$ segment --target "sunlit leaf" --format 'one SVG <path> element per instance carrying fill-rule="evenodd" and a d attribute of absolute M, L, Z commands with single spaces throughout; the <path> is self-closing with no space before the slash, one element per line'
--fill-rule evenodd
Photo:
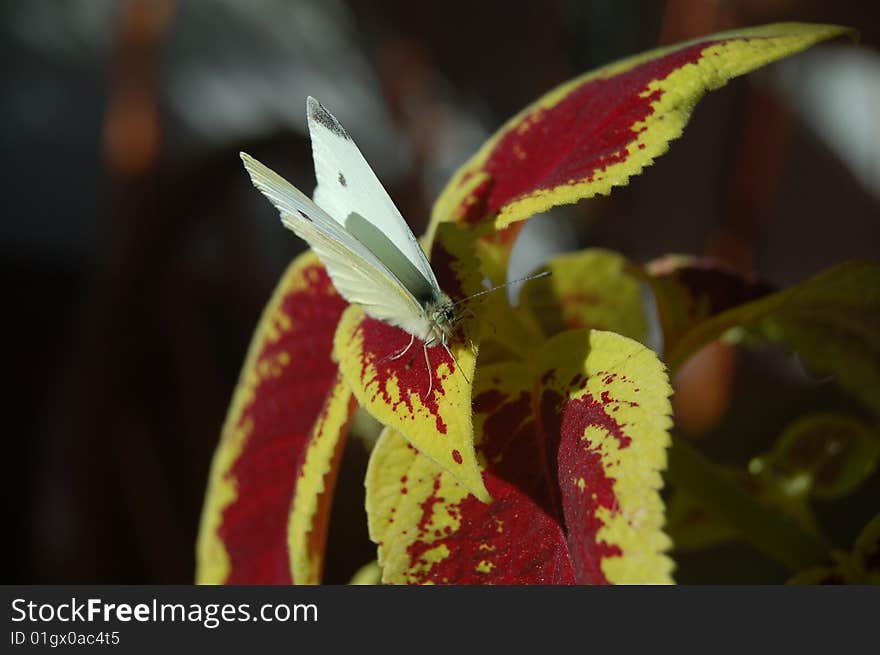
<path fill-rule="evenodd" d="M 381 569 L 375 560 L 366 564 L 356 571 L 350 580 L 348 584 L 353 585 L 377 585 L 381 583 Z"/>
<path fill-rule="evenodd" d="M 591 330 L 588 344 L 580 331 L 570 331 L 551 340 L 545 348 L 540 403 L 542 430 L 551 438 L 559 424 L 558 476 L 570 552 L 578 580 L 602 580 L 618 583 L 651 583 L 671 581 L 672 563 L 664 553 L 670 542 L 662 530 L 665 509 L 659 495 L 671 427 L 669 396 L 671 392 L 664 367 L 652 351 L 634 341 L 612 333 Z M 548 414 L 555 399 L 558 408 L 555 414 Z M 552 424 L 549 416 L 556 416 L 560 423 Z"/>
<path fill-rule="evenodd" d="M 404 357 L 394 358 L 396 354 L 404 351 L 411 339 L 405 332 L 365 316 L 360 308 L 352 306 L 344 314 L 336 334 L 336 353 L 342 370 L 360 404 L 384 425 L 395 427 L 419 450 L 450 472 L 484 501 L 490 500 L 480 477 L 473 446 L 473 429 L 470 412 L 462 409 L 471 406 L 471 380 L 474 374 L 476 358 L 466 344 L 450 345 L 458 364 L 439 346 L 427 348 L 417 340 Z"/>
<path fill-rule="evenodd" d="M 363 569 L 353 581 L 393 583 L 670 583 L 672 566 L 660 492 L 669 441 L 669 386 L 663 363 L 638 341 L 651 341 L 636 272 L 616 255 L 592 251 L 553 261 L 554 276 L 527 289 L 521 309 L 506 307 L 499 294 L 468 306 L 467 319 L 447 351 L 412 340 L 406 332 L 367 317 L 360 307 L 345 304 L 312 254 L 298 259 L 283 278 L 258 327 L 214 458 L 198 544 L 199 583 L 319 583 L 330 505 L 347 426 L 357 402 L 386 428 L 372 452 L 366 484 L 370 534 L 378 544 L 378 562 Z M 550 207 L 609 192 L 652 163 L 681 132 L 699 98 L 730 79 L 849 31 L 829 25 L 778 24 L 709 36 L 614 63 L 558 87 L 509 121 L 455 176 L 435 206 L 426 240 L 441 288 L 456 300 L 480 290 L 483 277 L 501 282 L 521 221 Z M 699 348 L 738 327 L 740 333 L 787 342 L 811 367 L 835 373 L 840 383 L 880 413 L 880 268 L 869 264 L 842 266 L 788 291 L 759 299 L 768 290 L 693 262 L 676 260 L 667 272 L 652 271 L 668 361 L 674 370 Z M 808 467 L 816 494 L 836 495 L 866 473 L 852 462 L 865 460 L 864 440 L 845 440 L 844 459 L 798 458 L 812 438 L 783 440 L 782 459 Z M 790 527 L 752 540 L 794 571 L 824 560 L 826 545 Z M 739 531 L 775 515 L 743 502 L 742 490 L 715 484 L 713 507 Z M 870 570 L 880 528 L 875 528 L 841 563 Z M 716 484 L 707 466 L 693 473 L 679 457 L 680 478 Z M 477 346 L 488 343 L 477 371 Z"/>
<path fill-rule="evenodd" d="M 419 450 L 445 469 L 483 501 L 489 500 L 476 460 L 471 412 L 471 388 L 476 365 L 476 354 L 463 330 L 450 346 L 454 359 L 438 344 L 428 347 L 420 340 L 413 341 L 407 332 L 367 316 L 360 307 L 351 306 L 344 313 L 336 331 L 334 353 L 344 376 L 360 405 L 384 425 L 394 428 Z M 480 288 L 476 272 L 476 259 L 468 255 L 466 238 L 451 225 L 441 232 L 432 249 L 433 266 L 441 286 L 452 298 L 459 298 Z"/>
<path fill-rule="evenodd" d="M 662 365 L 650 350 L 627 338 L 608 332 L 576 330 L 552 338 L 530 363 L 511 362 L 481 368 L 475 388 L 474 411 L 479 459 L 492 503 L 482 504 L 451 476 L 390 429 L 384 433 L 373 452 L 367 476 L 367 506 L 371 536 L 377 543 L 385 582 L 396 583 L 530 584 L 648 583 L 671 582 L 671 561 L 664 553 L 669 543 L 662 531 L 663 507 L 659 494 L 669 427 L 669 387 Z"/>
<path fill-rule="evenodd" d="M 456 175 L 437 202 L 431 221 L 491 222 L 499 229 L 560 204 L 607 193 L 615 186 L 622 185 L 668 150 L 669 142 L 680 136 L 696 103 L 706 92 L 724 85 L 728 80 L 805 49 L 817 43 L 850 32 L 839 26 L 788 23 L 749 28 L 700 38 L 681 44 L 647 52 L 603 67 L 557 87 L 508 121 Z"/>
<path fill-rule="evenodd" d="M 520 298 L 520 307 L 534 316 L 546 335 L 550 336 L 569 329 L 588 328 L 613 331 L 646 344 L 648 337 L 648 328 L 641 282 L 630 270 L 627 260 L 619 254 L 599 249 L 590 249 L 553 258 L 545 268 L 553 274 L 549 277 L 531 281 L 523 286 Z"/>
<path fill-rule="evenodd" d="M 565 537 L 556 518 L 547 514 L 513 483 L 486 475 L 486 483 L 493 500 L 487 505 L 467 492 L 453 477 L 417 451 L 403 438 L 389 430 L 381 437 L 371 458 L 367 478 L 367 506 L 371 538 L 378 544 L 379 561 L 383 570 L 384 582 L 394 584 L 575 584 L 575 578 L 566 552 Z M 531 474 L 540 479 L 540 471 Z"/>
<path fill-rule="evenodd" d="M 255 332 L 212 465 L 197 547 L 197 582 L 204 583 L 257 584 L 319 583 L 329 510 L 346 425 L 354 405 L 347 387 L 340 380 L 330 355 L 334 328 L 346 305 L 313 255 L 307 253 L 296 260 L 282 277 Z"/>

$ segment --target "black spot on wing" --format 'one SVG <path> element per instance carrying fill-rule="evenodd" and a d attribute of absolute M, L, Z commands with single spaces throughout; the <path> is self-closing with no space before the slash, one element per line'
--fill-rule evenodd
<path fill-rule="evenodd" d="M 322 105 L 314 99 L 310 98 L 308 104 L 309 118 L 327 129 L 335 135 L 350 141 L 350 137 L 335 117 Z"/>
<path fill-rule="evenodd" d="M 301 210 L 297 209 L 297 213 L 304 219 L 310 222 L 313 222 L 313 219 L 306 214 L 306 213 Z"/>
<path fill-rule="evenodd" d="M 345 187 L 347 186 L 347 182 L 345 177 L 341 171 L 338 174 L 338 181 L 341 186 Z"/>

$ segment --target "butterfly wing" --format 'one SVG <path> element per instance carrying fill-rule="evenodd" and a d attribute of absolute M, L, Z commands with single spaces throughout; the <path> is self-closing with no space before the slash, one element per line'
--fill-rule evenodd
<path fill-rule="evenodd" d="M 337 120 L 313 97 L 307 99 L 307 112 L 318 186 L 314 194 L 315 202 L 378 257 L 416 299 L 423 303 L 439 297 L 440 291 L 436 278 L 422 249 L 411 230 L 354 142 Z"/>
<path fill-rule="evenodd" d="M 360 304 L 370 316 L 402 328 L 423 339 L 430 328 L 423 309 L 414 296 L 373 253 L 310 199 L 279 175 L 247 154 L 241 152 L 241 157 L 254 185 L 267 197 L 278 210 L 285 225 L 310 245 L 324 265 L 337 291 L 349 302 Z"/>

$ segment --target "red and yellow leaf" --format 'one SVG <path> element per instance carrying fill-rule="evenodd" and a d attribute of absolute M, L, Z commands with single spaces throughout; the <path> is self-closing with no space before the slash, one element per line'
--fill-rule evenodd
<path fill-rule="evenodd" d="M 451 344 L 457 365 L 441 346 L 426 347 L 417 339 L 406 355 L 395 359 L 396 354 L 403 352 L 411 340 L 406 332 L 366 316 L 359 307 L 351 306 L 343 315 L 336 333 L 336 356 L 342 371 L 360 404 L 384 425 L 394 427 L 420 451 L 447 470 L 484 501 L 490 500 L 480 477 L 473 445 L 473 427 L 469 409 L 471 402 L 471 383 L 475 370 L 476 356 L 465 343 Z"/>
<path fill-rule="evenodd" d="M 475 455 L 471 407 L 472 382 L 476 366 L 476 354 L 462 331 L 450 346 L 454 359 L 438 344 L 428 347 L 417 338 L 408 349 L 411 339 L 407 332 L 367 316 L 360 307 L 350 306 L 343 315 L 335 335 L 334 355 L 343 375 L 361 406 L 383 424 L 395 429 L 420 451 L 450 473 L 481 500 L 487 502 L 490 498 L 484 486 Z M 456 226 L 450 225 L 439 232 L 433 248 L 434 270 L 442 289 L 455 299 L 479 289 L 475 257 L 469 253 L 467 235 Z"/>
<path fill-rule="evenodd" d="M 392 584 L 576 584 L 566 551 L 565 536 L 556 518 L 542 511 L 539 505 L 511 483 L 487 476 L 487 486 L 494 499 L 490 504 L 481 503 L 445 472 L 392 431 L 387 431 L 376 446 L 367 479 L 370 535 L 377 544 L 384 582 Z"/>
<path fill-rule="evenodd" d="M 355 572 L 348 584 L 351 585 L 358 585 L 362 586 L 377 585 L 381 583 L 381 569 L 375 560 L 364 565 Z"/>
<path fill-rule="evenodd" d="M 532 314 L 546 335 L 550 336 L 569 329 L 589 328 L 616 332 L 646 344 L 648 340 L 648 328 L 641 281 L 630 269 L 626 258 L 613 252 L 599 249 L 589 249 L 578 252 L 562 255 L 551 260 L 546 268 L 553 274 L 549 277 L 531 281 L 523 287 L 519 303 L 523 310 Z"/>
<path fill-rule="evenodd" d="M 542 584 L 649 583 L 670 582 L 671 562 L 664 552 L 669 543 L 662 531 L 663 507 L 659 494 L 669 437 L 669 386 L 662 365 L 650 350 L 631 340 L 609 332 L 581 330 L 566 332 L 548 341 L 531 363 L 502 363 L 481 368 L 475 389 L 474 410 L 478 453 L 486 486 L 494 502 L 482 504 L 455 479 L 388 429 L 373 451 L 367 476 L 367 506 L 371 536 L 377 544 L 385 582 L 393 583 Z"/>
<path fill-rule="evenodd" d="M 314 426 L 304 452 L 299 461 L 287 527 L 287 543 L 289 552 L 292 581 L 297 584 L 320 584 L 323 570 L 324 551 L 336 478 L 344 446 L 347 426 L 357 405 L 348 387 L 337 373 L 334 385 Z"/>
<path fill-rule="evenodd" d="M 280 281 L 255 332 L 213 460 L 197 546 L 197 583 L 264 584 L 319 583 L 330 503 L 347 423 L 355 406 L 350 393 L 341 381 L 331 358 L 332 334 L 347 303 L 337 295 L 320 263 L 310 252 L 296 259 Z"/>
<path fill-rule="evenodd" d="M 569 329 L 588 328 L 612 331 L 648 344 L 655 339 L 655 334 L 649 330 L 644 284 L 640 270 L 630 264 L 621 255 L 601 249 L 588 249 L 555 257 L 545 268 L 552 276 L 529 281 L 522 288 L 518 307 L 509 306 L 505 293 L 486 296 L 479 301 L 483 308 L 480 364 L 528 358 L 549 337 Z"/>
<path fill-rule="evenodd" d="M 552 340 L 544 351 L 541 400 L 542 431 L 549 437 L 557 432 L 556 424 L 548 424 L 550 416 L 560 417 L 559 482 L 570 550 L 579 580 L 625 583 L 654 583 L 671 581 L 672 563 L 664 553 L 670 542 L 662 530 L 665 509 L 659 495 L 671 427 L 669 396 L 671 392 L 663 365 L 652 351 L 636 342 L 608 332 L 591 331 L 588 343 L 579 331 L 571 331 Z M 549 410 L 554 399 L 559 409 L 555 414 Z"/>
<path fill-rule="evenodd" d="M 824 41 L 851 32 L 846 28 L 829 25 L 787 23 L 750 28 L 703 37 L 686 43 L 651 51 L 603 67 L 557 87 L 507 122 L 455 176 L 435 206 L 431 224 L 442 221 L 492 222 L 497 230 L 555 206 L 609 192 L 615 186 L 623 185 L 668 150 L 669 142 L 680 136 L 695 105 L 707 91 L 720 87 L 733 78 Z"/>

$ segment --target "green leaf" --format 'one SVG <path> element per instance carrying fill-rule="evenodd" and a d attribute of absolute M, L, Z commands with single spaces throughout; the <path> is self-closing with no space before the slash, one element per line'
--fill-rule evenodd
<path fill-rule="evenodd" d="M 753 546 L 793 572 L 824 563 L 828 558 L 829 549 L 822 539 L 801 528 L 795 521 L 777 511 L 765 506 L 729 477 L 721 467 L 711 462 L 685 441 L 675 437 L 669 453 L 668 479 L 675 488 L 701 500 L 707 510 L 734 529 Z"/>
<path fill-rule="evenodd" d="M 789 584 L 880 584 L 880 513 L 867 524 L 855 542 L 852 553 L 837 551 L 832 554 L 834 562 L 833 566 L 813 567 L 800 572 L 788 580 Z"/>
<path fill-rule="evenodd" d="M 839 498 L 851 492 L 874 472 L 880 453 L 880 441 L 875 434 L 859 422 L 848 417 L 831 414 L 820 414 L 801 418 L 786 429 L 771 453 L 754 459 L 749 466 L 751 473 L 772 479 L 788 496 L 809 495 L 825 499 Z"/>
<path fill-rule="evenodd" d="M 705 549 L 739 539 L 739 533 L 706 508 L 705 504 L 696 496 L 687 493 L 675 488 L 667 504 L 667 532 L 673 542 L 675 551 L 687 551 Z"/>
<path fill-rule="evenodd" d="M 589 328 L 612 331 L 645 344 L 648 336 L 648 326 L 645 313 L 641 282 L 625 258 L 614 252 L 598 249 L 589 249 L 556 257 L 545 267 L 553 274 L 549 277 L 532 281 L 523 286 L 520 303 L 523 310 L 531 313 L 546 335 L 553 335 L 568 329 Z"/>
<path fill-rule="evenodd" d="M 840 385 L 880 415 L 880 264 L 852 262 L 840 265 L 822 273 L 799 285 L 726 311 L 698 324 L 684 334 L 666 353 L 667 362 L 674 371 L 692 354 L 711 341 L 717 339 L 733 328 L 740 328 L 751 337 L 783 342 L 799 354 L 806 364 L 817 371 L 833 374 Z"/>
<path fill-rule="evenodd" d="M 855 542 L 854 553 L 857 565 L 865 576 L 865 582 L 872 584 L 880 584 L 880 513 L 867 524 Z"/>
<path fill-rule="evenodd" d="M 723 491 L 720 496 L 712 496 L 714 486 L 706 485 L 703 494 L 687 487 L 677 487 L 671 498 L 669 512 L 669 532 L 677 550 L 697 550 L 735 541 L 748 541 L 753 536 L 743 532 L 743 524 L 738 519 L 730 520 L 727 512 L 736 510 L 735 506 L 726 507 L 723 497 L 727 495 L 733 500 L 734 495 Z M 739 492 L 768 512 L 775 512 L 787 522 L 791 522 L 810 535 L 817 533 L 816 523 L 806 495 L 789 495 L 778 479 L 761 475 L 753 475 L 746 471 L 729 467 L 713 467 L 716 473 L 724 478 L 725 482 L 720 485 L 721 490 L 729 482 L 736 486 Z M 746 517 L 750 511 L 744 508 L 743 513 Z"/>

